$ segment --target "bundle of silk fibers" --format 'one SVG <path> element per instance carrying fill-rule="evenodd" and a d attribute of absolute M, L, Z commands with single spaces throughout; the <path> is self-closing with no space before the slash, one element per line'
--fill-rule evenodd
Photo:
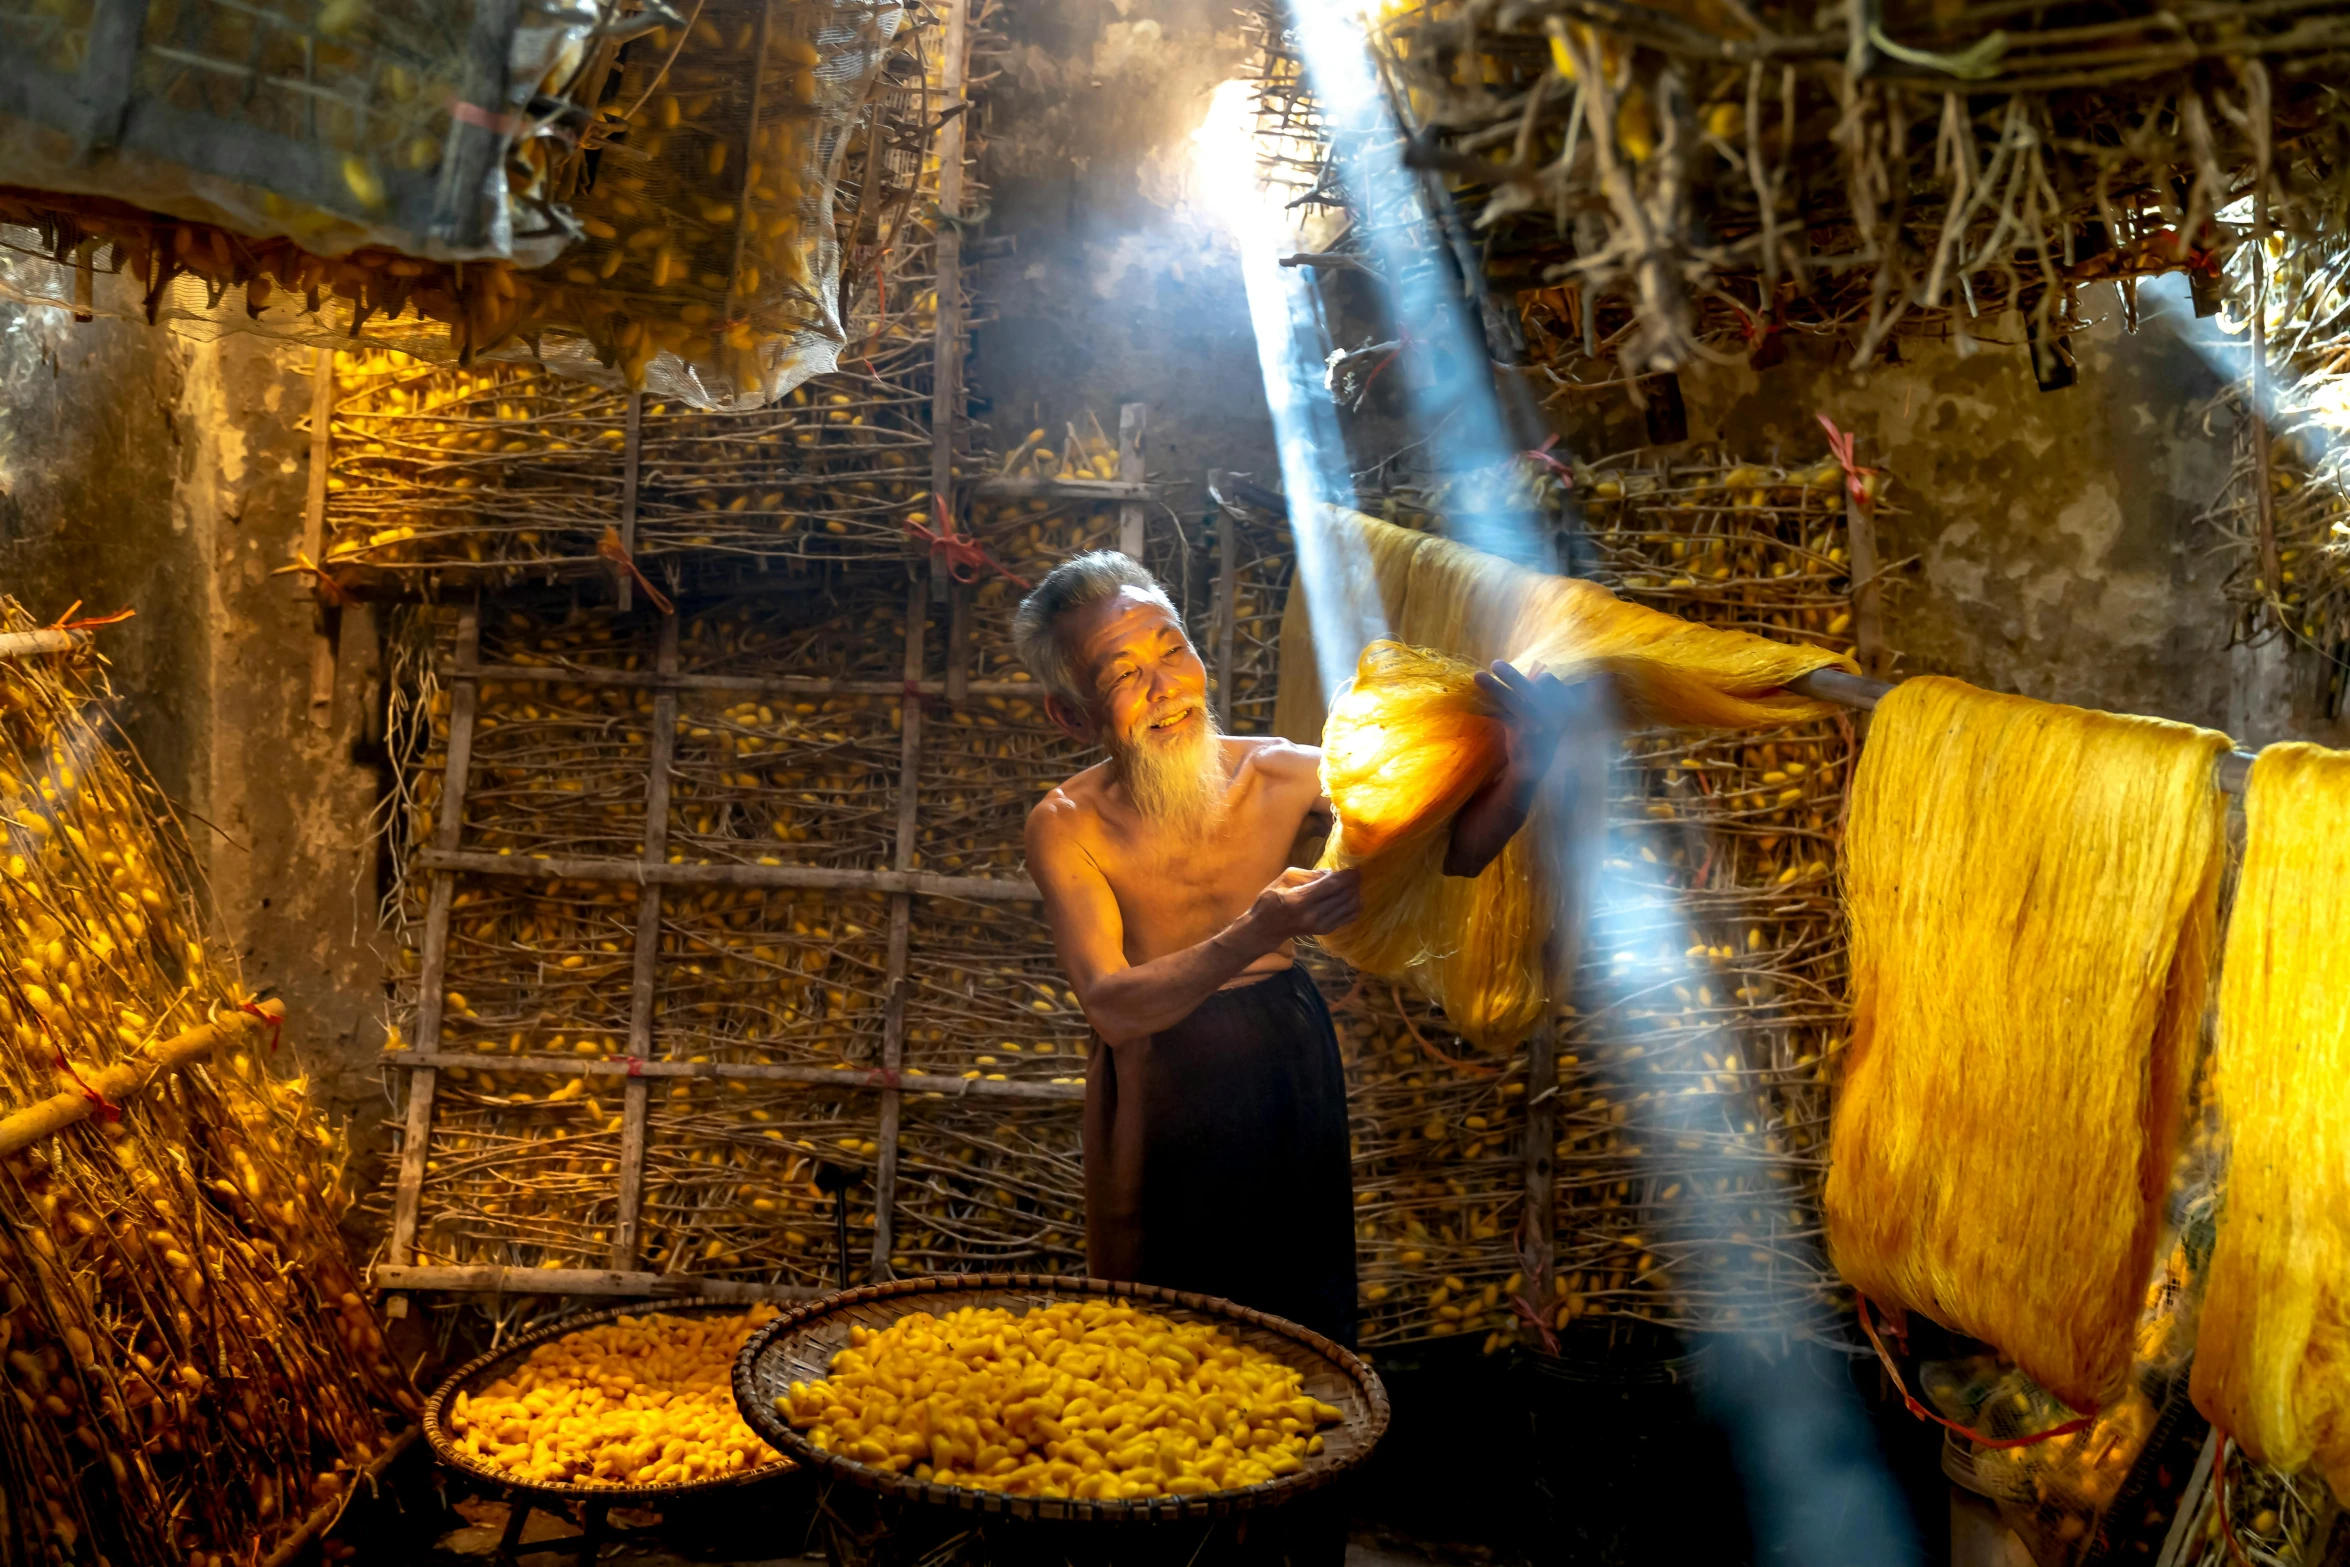
<path fill-rule="evenodd" d="M 1697 625 L 1619 599 L 1597 584 L 1528 571 L 1500 558 L 1351 512 L 1333 511 L 1324 518 L 1337 547 L 1369 562 L 1394 640 L 1374 641 L 1361 655 L 1355 679 L 1321 725 L 1325 788 L 1339 823 L 1320 862 L 1325 868 L 1359 868 L 1364 878 L 1364 914 L 1323 941 L 1335 954 L 1376 975 L 1407 978 L 1444 1008 L 1450 1027 L 1481 1047 L 1508 1048 L 1522 1040 L 1542 1016 L 1552 990 L 1544 956 L 1560 913 L 1550 868 L 1558 856 L 1542 811 L 1477 878 L 1446 877 L 1442 869 L 1452 818 L 1506 758 L 1500 715 L 1474 683 L 1476 668 L 1499 657 L 1573 680 L 1604 676 L 1623 715 L 1639 725 L 1753 727 L 1822 716 L 1832 707 L 1784 691 L 1785 682 L 1822 667 L 1853 667 L 1845 655 Z M 1312 656 L 1284 626 L 1284 675 L 1312 667 Z"/>
<path fill-rule="evenodd" d="M 1607 678 L 1619 716 L 1628 727 L 1754 728 L 1824 717 L 1835 707 L 1785 690 L 1788 681 L 1826 667 L 1858 672 L 1849 654 L 1699 624 L 1619 599 L 1599 583 L 1529 570 L 1496 556 L 1339 507 L 1322 507 L 1317 514 L 1325 553 L 1340 561 L 1367 564 L 1389 638 L 1478 666 L 1506 659 L 1522 669 L 1537 661 L 1561 680 Z M 1282 734 L 1311 743 L 1326 705 L 1313 653 L 1316 638 L 1334 633 L 1312 626 L 1303 589 L 1293 587 L 1280 634 L 1282 677 L 1274 727 Z"/>
<path fill-rule="evenodd" d="M 2341 937 L 2350 919 L 2350 756 L 2295 742 L 2267 747 L 2253 765 L 2247 794 L 2244 861 L 2230 918 L 2222 973 L 2214 1089 L 2229 1148 L 2225 1197 L 2199 1330 L 2191 1387 L 2195 1406 L 2257 1459 L 2290 1474 L 2315 1461 L 2337 1495 L 2350 1497 L 2350 989 L 2343 981 Z"/>
<path fill-rule="evenodd" d="M 1834 1116 L 1825 1196 L 1829 1246 L 1838 1271 L 1869 1298 L 1991 1342 L 2064 1402 L 2087 1412 L 2123 1394 L 2208 983 L 2224 844 L 2224 805 L 2213 770 L 2227 737 L 2170 721 L 2097 713 L 1981 691 L 1954 680 L 1926 676 L 1901 684 L 1880 703 L 1856 772 L 1844 847 L 1854 1006 L 1853 1030 Z"/>

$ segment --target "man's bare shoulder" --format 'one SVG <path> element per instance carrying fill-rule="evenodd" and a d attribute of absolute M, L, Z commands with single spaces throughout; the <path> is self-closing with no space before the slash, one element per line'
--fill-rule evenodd
<path fill-rule="evenodd" d="M 1026 836 L 1031 848 L 1068 842 L 1083 836 L 1100 817 L 1108 764 L 1098 762 L 1048 791 L 1031 809 L 1026 820 Z"/>
<path fill-rule="evenodd" d="M 1288 782 L 1313 782 L 1318 789 L 1322 751 L 1316 747 L 1302 745 L 1279 736 L 1226 737 L 1226 745 L 1242 747 L 1238 758 L 1270 778 Z"/>

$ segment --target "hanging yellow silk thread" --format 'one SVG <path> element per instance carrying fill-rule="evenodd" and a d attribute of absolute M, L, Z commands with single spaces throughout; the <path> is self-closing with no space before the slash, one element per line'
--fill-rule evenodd
<path fill-rule="evenodd" d="M 1476 878 L 1445 877 L 1441 869 L 1452 817 L 1504 761 L 1499 716 L 1473 682 L 1477 668 L 1500 657 L 1572 680 L 1604 675 L 1630 723 L 1748 728 L 1823 716 L 1831 706 L 1785 692 L 1784 683 L 1814 669 L 1853 666 L 1845 654 L 1696 625 L 1619 599 L 1595 583 L 1541 574 L 1440 538 L 1335 509 L 1325 512 L 1331 547 L 1367 560 L 1394 640 L 1375 641 L 1361 653 L 1355 678 L 1320 725 L 1325 784 L 1339 823 L 1319 863 L 1326 868 L 1358 868 L 1364 877 L 1364 914 L 1323 944 L 1354 965 L 1387 978 L 1406 977 L 1441 1006 L 1453 1030 L 1487 1049 L 1512 1047 L 1532 1030 L 1550 997 L 1544 953 L 1557 916 L 1540 815 Z M 1284 698 L 1293 668 L 1312 668 L 1311 644 L 1284 617 Z"/>
<path fill-rule="evenodd" d="M 1503 658 L 1523 667 L 1537 661 L 1564 680 L 1608 676 L 1622 719 L 1630 726 L 1757 728 L 1827 716 L 1835 707 L 1784 690 L 1789 681 L 1824 667 L 1858 672 L 1849 654 L 1706 626 L 1619 599 L 1599 583 L 1532 571 L 1490 554 L 1341 508 L 1323 506 L 1318 513 L 1323 553 L 1336 560 L 1368 563 L 1389 638 L 1481 666 Z M 1293 587 L 1280 632 L 1282 675 L 1275 722 L 1277 732 L 1310 743 L 1326 703 L 1312 655 L 1316 637 L 1339 634 L 1312 627 L 1303 590 Z"/>
<path fill-rule="evenodd" d="M 1957 680 L 1923 676 L 1900 685 L 1879 705 L 1855 775 L 1844 846 L 1854 1023 L 1833 1122 L 1825 1200 L 1830 1253 L 1842 1276 L 1880 1305 L 1910 1309 L 1997 1346 L 2060 1399 L 2086 1412 L 2123 1393 L 2211 965 L 2225 813 L 2213 770 L 2227 737 L 2170 721 L 2098 713 L 1977 690 Z"/>
<path fill-rule="evenodd" d="M 2229 1148 L 2225 1197 L 2198 1334 L 2191 1389 L 2195 1406 L 2257 1459 L 2290 1474 L 2314 1460 L 2337 1496 L 2350 1496 L 2350 992 L 2342 978 L 2341 943 L 2350 912 L 2350 754 L 2296 743 L 2270 746 L 2253 763 L 2247 795 L 2244 859 L 2229 923 L 2221 982 L 2214 1088 Z"/>

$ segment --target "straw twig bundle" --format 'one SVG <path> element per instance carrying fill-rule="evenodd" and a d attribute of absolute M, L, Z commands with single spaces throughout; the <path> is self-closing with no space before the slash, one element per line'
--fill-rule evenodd
<path fill-rule="evenodd" d="M 385 1347 L 339 1236 L 346 1148 L 310 1111 L 302 1077 L 280 1078 L 237 1007 L 245 997 L 230 954 L 207 936 L 189 852 L 166 802 L 104 730 L 105 683 L 92 666 L 34 658 L 0 665 L 0 814 L 7 818 L 0 897 L 11 926 L 0 1019 L 15 1045 L 0 1055 L 0 1093 L 19 1107 L 63 1091 L 91 1095 L 106 1068 L 146 1060 L 161 1041 L 220 1017 L 226 1042 L 129 1100 L 0 1159 L 0 1339 L 9 1396 L 0 1405 L 0 1563 L 108 1562 L 170 1567 L 263 1555 L 317 1507 L 331 1503 L 387 1442 L 387 1416 L 419 1407 Z M 32 628 L 20 607 L 0 600 L 6 630 Z"/>

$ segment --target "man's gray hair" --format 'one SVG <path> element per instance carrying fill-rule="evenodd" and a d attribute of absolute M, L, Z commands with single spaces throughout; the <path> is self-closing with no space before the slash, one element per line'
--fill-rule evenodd
<path fill-rule="evenodd" d="M 1046 692 L 1081 710 L 1090 710 L 1098 695 L 1083 681 L 1073 650 L 1067 646 L 1060 627 L 1071 613 L 1105 601 L 1127 588 L 1161 605 L 1180 622 L 1180 614 L 1156 578 L 1136 560 L 1118 551 L 1098 550 L 1072 557 L 1051 571 L 1020 604 L 1013 619 L 1012 634 L 1019 657 Z"/>

